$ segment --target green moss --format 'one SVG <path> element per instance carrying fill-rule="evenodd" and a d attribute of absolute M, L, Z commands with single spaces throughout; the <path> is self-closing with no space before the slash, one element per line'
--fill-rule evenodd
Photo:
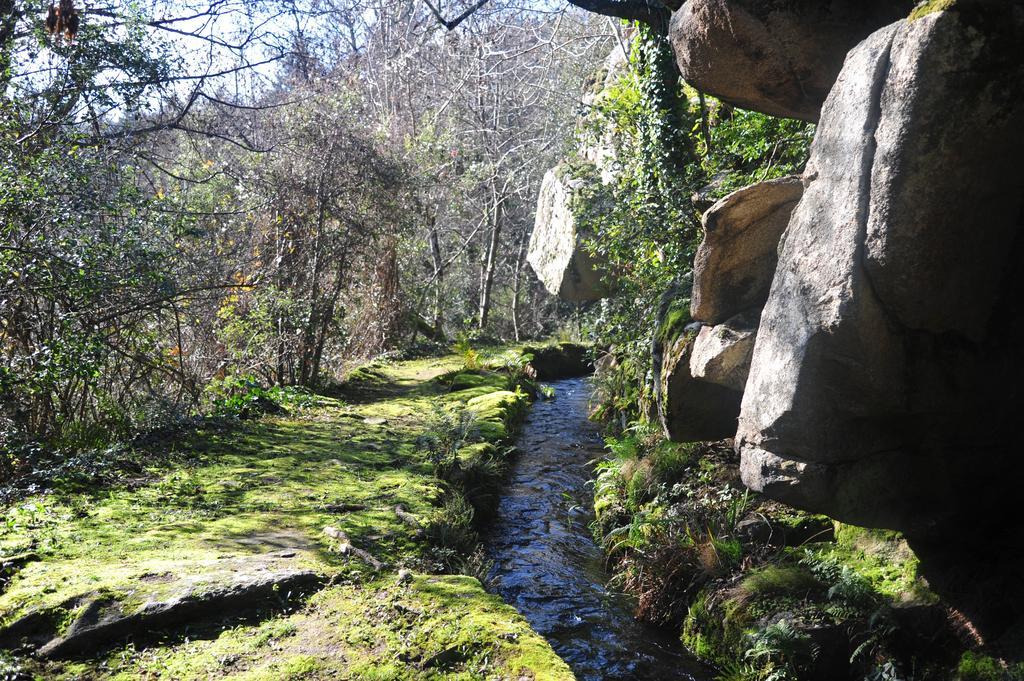
<path fill-rule="evenodd" d="M 230 675 L 254 679 L 305 678 L 435 678 L 439 670 L 421 670 L 418 664 L 447 645 L 464 645 L 468 654 L 449 678 L 475 678 L 477 668 L 503 677 L 571 678 L 563 663 L 515 612 L 484 592 L 475 579 L 422 577 L 411 587 L 396 588 L 394 572 L 380 579 L 358 558 L 338 554 L 323 530 L 328 524 L 345 532 L 354 544 L 395 568 L 425 563 L 431 554 L 430 542 L 393 511 L 398 503 L 414 516 L 428 519 L 445 496 L 446 483 L 434 477 L 434 466 L 415 444 L 438 400 L 473 407 L 492 427 L 489 437 L 506 438 L 527 407 L 525 394 L 495 390 L 505 378 L 485 375 L 477 386 L 451 394 L 436 378 L 459 367 L 458 356 L 379 364 L 361 375 L 372 387 L 359 405 L 326 399 L 300 415 L 240 423 L 234 430 L 203 433 L 188 469 L 150 471 L 133 485 L 91 493 L 40 496 L 2 510 L 0 552 L 10 555 L 32 548 L 37 558 L 22 565 L 0 597 L 0 612 L 5 623 L 32 611 L 51 612 L 55 633 L 74 620 L 74 597 L 102 594 L 118 601 L 130 613 L 146 602 L 229 585 L 241 572 L 277 566 L 308 569 L 347 586 L 330 587 L 314 596 L 303 611 L 213 632 L 200 641 L 166 641 L 143 650 L 122 648 L 103 660 L 48 664 L 41 677 L 202 679 Z M 460 456 L 473 471 L 499 455 L 493 444 L 481 443 L 461 450 Z M 385 420 L 383 424 L 365 423 L 370 418 Z"/>
<path fill-rule="evenodd" d="M 494 390 L 499 390 L 508 388 L 509 381 L 507 375 L 483 371 L 476 372 L 464 371 L 450 372 L 441 376 L 437 380 L 448 387 L 451 392 L 473 389 L 487 388 L 487 392 Z"/>
<path fill-rule="evenodd" d="M 738 595 L 734 598 L 743 598 L 747 599 L 761 596 L 778 595 L 786 595 L 803 596 L 821 586 L 811 572 L 802 566 L 789 566 L 769 565 L 751 573 L 742 580 L 738 588 Z"/>
<path fill-rule="evenodd" d="M 690 606 L 682 628 L 681 639 L 684 646 L 700 659 L 713 662 L 720 656 L 720 647 L 723 641 L 722 621 L 714 616 L 708 606 L 709 593 L 705 590 L 699 593 Z"/>
<path fill-rule="evenodd" d="M 388 382 L 387 376 L 381 372 L 378 366 L 372 364 L 356 368 L 346 376 L 346 383 L 357 385 L 377 385 L 384 384 Z"/>
<path fill-rule="evenodd" d="M 502 441 L 507 439 L 511 432 L 511 428 L 524 416 L 529 402 L 525 393 L 503 390 L 490 392 L 472 397 L 465 401 L 465 407 L 476 414 L 479 422 L 480 433 L 485 439 L 493 441 Z"/>
<path fill-rule="evenodd" d="M 683 297 L 672 301 L 657 330 L 656 338 L 663 343 L 669 343 L 681 336 L 686 326 L 692 322 L 690 311 L 690 297 Z"/>
<path fill-rule="evenodd" d="M 918 575 L 919 561 L 900 533 L 889 530 L 863 528 L 836 522 L 835 527 L 836 545 L 822 549 L 818 554 L 847 566 L 869 582 L 873 590 L 887 599 L 898 602 L 934 603 L 938 598 Z"/>
<path fill-rule="evenodd" d="M 291 679 L 310 678 L 355 679 L 433 679 L 526 678 L 550 681 L 567 681 L 574 678 L 566 665 L 516 611 L 485 591 L 476 579 L 463 576 L 418 576 L 406 584 L 377 582 L 366 587 L 333 586 L 313 596 L 305 610 L 270 621 L 226 630 L 216 639 L 181 642 L 158 649 L 116 651 L 107 658 L 107 671 L 96 675 L 100 678 L 128 679 L 141 678 L 189 681 L 236 674 L 245 679 Z M 267 630 L 288 634 L 268 638 Z"/>
<path fill-rule="evenodd" d="M 902 536 L 899 532 L 891 530 L 867 528 L 860 527 L 839 522 L 835 522 L 835 534 L 836 542 L 841 546 L 853 548 L 873 544 L 899 541 Z"/>
<path fill-rule="evenodd" d="M 908 17 L 911 22 L 933 13 L 952 9 L 956 4 L 958 0 L 926 0 L 917 5 Z"/>

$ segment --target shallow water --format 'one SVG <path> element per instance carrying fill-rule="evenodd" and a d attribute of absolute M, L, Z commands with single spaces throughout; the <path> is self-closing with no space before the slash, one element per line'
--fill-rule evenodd
<path fill-rule="evenodd" d="M 589 526 L 592 520 L 592 489 L 587 483 L 591 476 L 587 463 L 602 454 L 601 442 L 597 428 L 586 419 L 590 380 L 579 378 L 556 381 L 556 399 L 535 402 L 517 443 L 520 453 L 487 540 L 488 556 L 495 563 L 490 576 L 496 591 L 520 612 L 570 666 L 581 681 L 622 680 L 708 680 L 712 676 L 690 657 L 671 634 L 639 624 L 633 618 L 630 600 L 608 589 L 601 550 L 592 539 Z"/>

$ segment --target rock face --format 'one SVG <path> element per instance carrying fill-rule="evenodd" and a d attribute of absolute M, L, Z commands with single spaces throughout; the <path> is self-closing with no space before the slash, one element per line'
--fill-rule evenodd
<path fill-rule="evenodd" d="M 744 483 L 770 496 L 856 524 L 902 529 L 925 557 L 957 562 L 952 588 L 975 592 L 967 601 L 986 604 L 976 625 L 991 632 L 1022 614 L 1020 527 L 1006 507 L 1024 471 L 1021 457 L 1013 450 L 1022 404 L 1024 314 L 1021 310 L 1024 202 L 1024 12 L 1015 4 L 959 1 L 952 9 L 882 28 L 852 51 L 824 107 L 805 177 L 806 189 L 791 219 L 757 337 L 737 434 Z M 981 548 L 994 540 L 1009 548 L 999 561 Z"/>
<path fill-rule="evenodd" d="M 539 380 L 556 380 L 587 375 L 594 372 L 594 365 L 591 358 L 592 352 L 590 347 L 576 343 L 564 342 L 553 346 L 527 347 L 523 349 L 524 354 L 533 355 L 530 364 Z"/>
<path fill-rule="evenodd" d="M 578 131 L 580 148 L 579 153 L 582 158 L 594 165 L 598 172 L 602 183 L 608 185 L 616 179 L 616 154 L 615 131 L 609 126 L 596 126 L 580 125 Z M 591 80 L 590 90 L 583 95 L 582 102 L 585 109 L 591 109 L 607 96 L 609 90 L 629 69 L 629 60 L 621 45 L 616 45 L 606 59 L 602 67 Z M 633 32 L 627 31 L 626 38 Z"/>
<path fill-rule="evenodd" d="M 761 308 L 767 298 L 776 263 L 778 243 L 804 187 L 799 178 L 791 177 L 758 183 L 734 192 L 715 203 L 703 217 L 705 235 L 696 257 L 692 287 L 686 287 L 689 294 L 689 316 L 700 321 L 688 327 L 684 338 L 679 335 L 679 323 L 669 324 L 678 328 L 668 333 L 660 330 L 653 349 L 659 418 L 669 438 L 678 442 L 733 437 L 742 393 L 748 375 Z M 680 290 L 666 293 L 668 301 L 681 298 Z M 664 311 L 658 328 L 666 326 Z"/>
<path fill-rule="evenodd" d="M 694 262 L 695 282 L 691 303 L 691 313 L 694 318 L 709 324 L 719 324 L 736 315 L 752 309 L 760 309 L 767 299 L 777 260 L 778 243 L 803 192 L 802 182 L 796 177 L 789 177 L 754 184 L 736 191 L 718 201 L 704 215 L 702 221 L 704 235 Z"/>
<path fill-rule="evenodd" d="M 691 373 L 691 360 L 697 333 L 696 329 L 692 328 L 664 348 L 660 370 L 660 386 L 659 413 L 664 430 L 670 439 L 677 442 L 710 441 L 731 437 L 735 433 L 742 392 L 727 387 L 695 378 Z"/>
<path fill-rule="evenodd" d="M 782 3 L 771 0 L 688 0 L 673 16 L 670 35 L 683 78 L 695 87 L 734 105 L 778 116 L 817 122 L 820 109 L 842 66 L 846 52 L 874 30 L 907 15 L 915 3 L 909 0 L 837 0 L 829 3 L 816 0 L 798 0 Z"/>
<path fill-rule="evenodd" d="M 756 327 L 749 317 L 738 316 L 725 323 L 715 326 L 703 326 L 695 339 L 689 362 L 690 372 L 693 378 L 742 392 L 748 375 L 756 333 Z"/>
<path fill-rule="evenodd" d="M 584 186 L 585 180 L 572 178 L 564 167 L 550 169 L 544 177 L 538 199 L 534 230 L 531 236 L 527 260 L 549 292 L 571 302 L 585 302 L 601 299 L 607 293 L 601 279 L 601 272 L 597 262 L 583 249 L 572 210 L 573 194 Z"/>

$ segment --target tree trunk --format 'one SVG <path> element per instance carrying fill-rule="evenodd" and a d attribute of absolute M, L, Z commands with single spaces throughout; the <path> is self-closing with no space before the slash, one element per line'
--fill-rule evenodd
<path fill-rule="evenodd" d="M 12 55 L 14 36 L 19 16 L 14 0 L 0 0 L 0 96 L 6 94 L 11 75 Z"/>
<path fill-rule="evenodd" d="M 521 285 L 521 275 L 523 267 L 523 257 L 527 240 L 528 232 L 524 230 L 519 240 L 513 275 L 511 311 L 511 317 L 513 326 L 514 338 L 516 342 L 520 341 L 520 335 L 518 315 L 519 307 L 519 297 Z"/>
<path fill-rule="evenodd" d="M 491 229 L 484 267 L 482 272 L 478 324 L 479 330 L 484 330 L 487 324 L 491 301 L 491 295 L 496 267 L 497 251 L 500 240 L 500 218 L 501 204 L 497 196 L 497 191 L 492 179 L 492 198 Z"/>
<path fill-rule="evenodd" d="M 429 235 L 429 243 L 433 268 L 434 288 L 434 294 L 432 320 L 435 338 L 441 338 L 443 334 L 443 301 L 442 297 L 444 273 L 444 267 L 437 228 L 435 215 L 431 220 Z"/>

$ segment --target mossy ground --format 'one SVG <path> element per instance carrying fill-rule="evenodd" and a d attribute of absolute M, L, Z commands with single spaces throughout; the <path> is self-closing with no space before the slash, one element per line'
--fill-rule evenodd
<path fill-rule="evenodd" d="M 490 439 L 505 438 L 526 405 L 522 393 L 508 392 L 508 378 L 492 373 L 457 391 L 435 377 L 460 368 L 458 356 L 393 363 L 379 363 L 358 372 L 352 400 L 343 391 L 292 414 L 192 434 L 169 446 L 190 449 L 186 467 L 153 466 L 132 482 L 102 489 L 49 492 L 25 499 L 5 510 L 0 528 L 0 556 L 27 556 L 0 595 L 0 625 L 33 611 L 46 611 L 66 624 L 74 617 L 72 600 L 83 595 L 108 595 L 130 608 L 152 599 L 223 583 L 251 560 L 276 553 L 287 556 L 289 567 L 314 570 L 332 583 L 296 612 L 284 607 L 260 620 L 189 630 L 185 641 L 178 631 L 162 644 L 120 648 L 100 659 L 30 667 L 42 677 L 251 678 L 571 678 L 567 668 L 515 612 L 484 592 L 478 581 L 469 577 L 423 575 L 433 568 L 429 540 L 393 509 L 399 505 L 426 524 L 446 496 L 445 484 L 415 442 L 436 406 L 476 403 Z M 341 530 L 359 547 L 388 565 L 378 573 L 356 556 L 339 554 L 326 526 Z M 397 585 L 395 573 L 405 567 L 418 575 L 409 584 Z M 456 648 L 428 666 L 431 656 Z"/>
<path fill-rule="evenodd" d="M 215 637 L 170 642 L 147 648 L 124 647 L 110 652 L 101 660 L 68 663 L 60 672 L 69 679 L 82 674 L 127 681 L 138 678 L 176 680 L 226 677 L 251 680 L 310 679 L 320 678 L 364 680 L 443 679 L 572 679 L 570 671 L 523 619 L 496 597 L 485 593 L 475 578 L 456 575 L 420 575 L 406 583 L 399 583 L 392 577 L 363 584 L 335 585 L 316 593 L 300 611 L 221 630 Z"/>

